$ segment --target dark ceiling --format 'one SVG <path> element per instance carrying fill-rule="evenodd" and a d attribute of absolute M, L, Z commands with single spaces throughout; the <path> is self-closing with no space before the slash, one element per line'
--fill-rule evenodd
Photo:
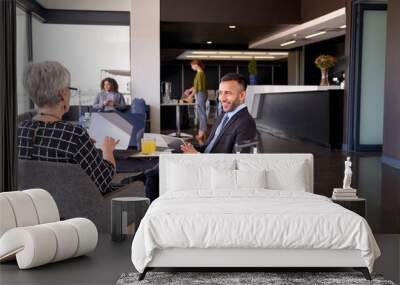
<path fill-rule="evenodd" d="M 226 49 L 247 49 L 249 42 L 264 36 L 289 27 L 300 22 L 300 0 L 249 0 L 245 1 L 241 0 L 206 0 L 198 1 L 176 0 L 164 0 L 160 2 L 161 4 L 161 28 L 161 48 L 203 48 Z M 228 26 L 233 24 L 238 27 L 231 31 Z M 213 41 L 213 46 L 207 45 L 205 41 Z"/>
<path fill-rule="evenodd" d="M 161 27 L 161 49 L 247 49 L 249 43 L 277 32 L 320 16 L 345 6 L 345 0 L 204 0 L 200 1 L 184 0 L 161 0 Z M 236 25 L 237 29 L 231 30 L 227 27 L 232 24 Z M 212 45 L 205 44 L 208 40 L 213 41 Z"/>
<path fill-rule="evenodd" d="M 345 0 L 160 0 L 160 13 L 161 51 L 162 55 L 167 54 L 173 57 L 177 51 L 188 49 L 247 49 L 250 42 L 313 19 L 345 6 Z M 47 23 L 70 24 L 100 24 L 129 25 L 129 11 L 120 12 L 108 11 L 88 11 L 54 10 L 44 8 L 34 0 L 18 0 L 24 7 L 42 17 Z M 231 31 L 228 26 L 233 24 L 238 27 Z M 213 45 L 207 45 L 205 41 L 212 41 Z"/>
<path fill-rule="evenodd" d="M 262 37 L 267 34 L 271 34 L 290 27 L 293 25 L 271 25 L 265 26 L 259 25 L 237 24 L 237 29 L 229 29 L 228 24 L 222 23 L 213 23 L 161 22 L 161 48 L 164 49 L 176 48 L 195 49 L 202 49 L 206 48 L 217 49 L 247 49 L 249 42 Z M 207 45 L 205 41 L 212 41 L 213 45 Z"/>

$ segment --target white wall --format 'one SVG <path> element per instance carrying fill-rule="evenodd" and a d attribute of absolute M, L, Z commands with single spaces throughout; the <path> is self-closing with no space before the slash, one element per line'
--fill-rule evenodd
<path fill-rule="evenodd" d="M 18 8 L 17 7 L 16 16 L 17 14 L 16 27 L 16 53 L 17 71 L 16 69 L 17 77 L 17 98 L 18 114 L 25 112 L 30 109 L 30 102 L 29 98 L 23 88 L 22 82 L 23 74 L 24 70 L 28 63 L 28 51 L 27 28 L 27 16 L 25 12 Z"/>
<path fill-rule="evenodd" d="M 71 73 L 71 85 L 82 89 L 82 103 L 91 105 L 97 93 L 100 91 L 101 69 L 117 69 L 130 70 L 130 35 L 128 26 L 75 25 L 47 24 L 42 23 L 37 20 L 33 20 L 33 58 L 34 62 L 38 62 L 46 60 L 58 61 L 64 65 Z M 120 87 L 120 91 L 126 92 L 127 83 L 131 79 L 128 77 L 114 77 L 118 82 Z M 77 98 L 72 98 L 72 104 L 77 104 Z"/>
<path fill-rule="evenodd" d="M 151 109 L 150 115 L 151 125 L 151 132 L 160 132 L 160 0 L 132 0 L 131 5 L 131 45 L 132 87 L 134 96 L 144 98 Z"/>

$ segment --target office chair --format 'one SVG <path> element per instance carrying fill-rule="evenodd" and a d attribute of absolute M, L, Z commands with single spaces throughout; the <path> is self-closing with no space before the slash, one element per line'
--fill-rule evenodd
<path fill-rule="evenodd" d="M 246 140 L 242 142 L 235 144 L 234 149 L 236 153 L 263 153 L 263 146 L 262 141 L 261 134 L 257 129 L 256 132 L 256 138 L 252 140 Z"/>

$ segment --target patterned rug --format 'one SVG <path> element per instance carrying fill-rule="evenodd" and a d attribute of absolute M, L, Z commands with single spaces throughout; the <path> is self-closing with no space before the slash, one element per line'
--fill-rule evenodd
<path fill-rule="evenodd" d="M 138 284 L 142 285 L 149 284 L 157 284 L 162 285 L 164 284 L 177 285 L 195 284 L 232 285 L 260 284 L 275 285 L 321 284 L 328 285 L 354 285 L 362 284 L 396 285 L 392 281 L 386 280 L 380 275 L 372 275 L 373 281 L 366 280 L 360 272 L 148 272 L 144 280 L 138 281 L 139 273 L 130 273 L 122 274 L 116 284 L 119 285 L 131 285 Z"/>

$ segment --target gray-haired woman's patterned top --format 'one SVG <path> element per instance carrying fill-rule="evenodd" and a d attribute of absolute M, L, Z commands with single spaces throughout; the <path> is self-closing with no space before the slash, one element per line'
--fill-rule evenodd
<path fill-rule="evenodd" d="M 96 148 L 85 129 L 79 126 L 75 126 L 69 123 L 63 121 L 53 122 L 31 121 L 23 121 L 18 128 L 18 155 L 19 159 L 25 159 L 79 164 L 81 167 L 89 176 L 103 194 L 112 191 L 110 184 L 114 175 L 115 170 L 113 165 L 108 161 L 103 159 L 101 150 Z"/>

